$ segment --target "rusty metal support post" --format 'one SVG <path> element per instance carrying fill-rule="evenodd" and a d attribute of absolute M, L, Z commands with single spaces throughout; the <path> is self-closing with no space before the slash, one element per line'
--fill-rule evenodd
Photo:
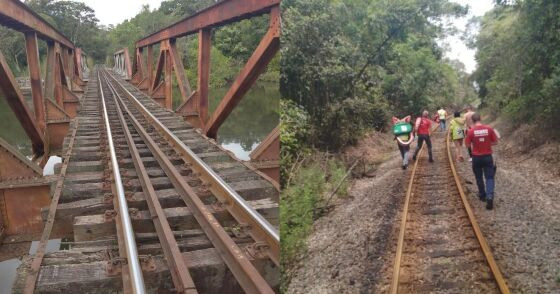
<path fill-rule="evenodd" d="M 173 78 L 172 74 L 173 66 L 171 56 L 169 48 L 169 41 L 166 41 L 167 48 L 168 49 L 163 52 L 165 61 L 164 77 L 165 89 L 165 106 L 168 110 L 172 110 L 173 108 L 173 92 L 172 94 Z"/>
<path fill-rule="evenodd" d="M 146 73 L 146 77 L 148 81 L 149 89 L 148 93 L 151 95 L 152 91 L 151 84 L 152 86 L 154 75 L 153 70 L 154 72 L 153 65 L 153 47 L 154 46 L 151 45 L 147 46 L 147 59 Z"/>
<path fill-rule="evenodd" d="M 55 75 L 55 59 L 56 55 L 55 50 L 55 42 L 47 42 L 47 54 L 46 69 L 46 73 L 44 85 L 44 96 L 45 98 L 54 100 L 54 91 L 55 81 L 54 83 Z"/>
<path fill-rule="evenodd" d="M 54 48 L 55 53 L 54 70 L 54 96 L 55 100 L 60 107 L 64 109 L 62 82 L 63 69 L 60 58 L 60 46 L 61 45 L 56 42 L 55 41 Z"/>
<path fill-rule="evenodd" d="M 75 54 L 76 70 L 78 75 L 78 79 L 83 80 L 83 64 L 82 55 L 82 51 L 80 48 L 76 48 Z"/>
<path fill-rule="evenodd" d="M 44 135 L 46 127 L 45 109 L 42 90 L 40 72 L 40 63 L 37 42 L 37 36 L 35 32 L 28 32 L 25 33 L 27 60 L 30 79 L 32 98 L 33 99 L 34 111 L 36 122 L 40 130 Z"/>
<path fill-rule="evenodd" d="M 200 29 L 199 32 L 198 64 L 197 97 L 198 101 L 195 102 L 199 114 L 200 124 L 204 128 L 208 118 L 208 100 L 209 86 L 211 42 L 211 28 Z"/>

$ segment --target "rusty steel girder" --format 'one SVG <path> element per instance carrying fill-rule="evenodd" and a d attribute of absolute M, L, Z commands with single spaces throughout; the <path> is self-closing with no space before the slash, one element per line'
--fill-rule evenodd
<path fill-rule="evenodd" d="M 191 34 L 198 33 L 201 29 L 218 27 L 244 19 L 267 13 L 274 7 L 279 7 L 281 0 L 228 0 L 222 1 L 214 5 L 200 11 L 180 21 L 150 35 L 136 42 L 137 48 L 155 44 L 168 39 L 181 37 Z"/>
<path fill-rule="evenodd" d="M 50 183 L 52 179 L 43 177 L 41 169 L 37 165 L 30 161 L 7 142 L 0 138 L 0 222 L 6 235 L 27 234 L 36 234 L 41 232 L 43 225 L 41 214 L 41 208 L 48 205 L 50 197 Z"/>
<path fill-rule="evenodd" d="M 172 72 L 174 72 L 180 92 L 182 102 L 175 112 L 182 115 L 184 119 L 196 128 L 200 128 L 206 136 L 216 139 L 218 130 L 259 77 L 269 63 L 279 50 L 281 25 L 280 8 L 280 0 L 224 0 L 182 20 L 150 35 L 136 42 L 136 49 L 131 82 L 149 95 L 158 103 L 168 109 L 172 110 Z M 269 14 L 268 30 L 224 97 L 223 97 L 215 111 L 209 116 L 208 109 L 208 101 L 210 70 L 210 58 L 212 29 L 262 14 Z M 198 33 L 198 70 L 196 90 L 192 90 L 189 82 L 184 73 L 184 68 L 175 44 L 177 38 L 189 35 Z M 279 148 L 269 147 L 279 145 L 262 142 L 267 146 L 260 148 L 261 152 L 266 149 L 267 160 L 255 159 L 255 165 L 274 185 L 278 185 L 279 171 Z M 153 60 L 152 47 L 159 44 L 160 53 L 155 63 L 155 71 Z M 145 46 L 148 50 L 146 63 L 143 55 Z M 122 67 L 122 63 L 119 59 L 119 66 Z M 114 55 L 122 53 L 122 49 Z"/>
<path fill-rule="evenodd" d="M 65 36 L 26 5 L 20 1 L 14 0 L 0 0 L 0 25 L 8 27 L 21 32 L 36 32 L 38 37 L 46 41 L 50 41 L 57 42 L 68 48 L 73 49 L 75 48 L 73 43 Z"/>
<path fill-rule="evenodd" d="M 13 81 L 13 76 L 4 59 L 1 57 L 0 82 L 3 93 L 32 142 L 35 159 L 44 154 L 41 163 L 46 163 L 49 153 L 59 150 L 67 130 L 69 120 L 76 115 L 79 105 L 79 99 L 73 92 L 83 92 L 83 81 L 84 71 L 87 67 L 84 62 L 84 53 L 59 31 L 21 2 L 16 0 L 0 0 L 0 25 L 19 31 L 25 35 L 25 44 L 30 80 L 34 112 L 29 111 L 23 102 L 18 102 L 21 98 L 21 93 Z M 38 52 L 38 39 L 44 40 L 47 44 L 46 73 L 44 80 L 44 89 L 41 85 L 40 64 L 40 58 Z M 52 108 L 52 100 L 60 108 L 49 112 Z M 63 112 L 62 118 L 58 113 Z"/>
<path fill-rule="evenodd" d="M 122 48 L 124 49 L 118 51 L 114 53 L 114 70 L 123 76 L 128 80 L 132 78 L 133 74 L 132 73 L 132 65 L 131 65 L 129 53 L 128 48 Z"/>
<path fill-rule="evenodd" d="M 250 153 L 251 165 L 269 177 L 277 183 L 281 182 L 280 181 L 280 164 L 279 160 L 280 146 L 280 125 L 276 126 L 259 145 L 257 148 Z"/>

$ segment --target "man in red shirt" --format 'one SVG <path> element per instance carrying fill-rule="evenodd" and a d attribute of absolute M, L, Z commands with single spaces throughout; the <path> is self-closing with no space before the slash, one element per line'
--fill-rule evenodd
<path fill-rule="evenodd" d="M 476 180 L 479 192 L 479 198 L 483 201 L 487 202 L 486 208 L 490 210 L 493 208 L 494 184 L 494 178 L 495 172 L 492 154 L 492 145 L 497 144 L 498 140 L 494 129 L 480 122 L 481 118 L 477 112 L 472 115 L 473 126 L 468 130 L 465 142 L 468 147 L 471 147 L 472 157 L 472 167 Z M 485 187 L 484 178 L 486 181 L 486 190 Z"/>
<path fill-rule="evenodd" d="M 429 162 L 433 162 L 432 151 L 432 146 L 430 137 L 431 127 L 431 122 L 428 111 L 424 110 L 421 118 L 418 118 L 415 125 L 415 129 L 418 137 L 418 144 L 413 156 L 413 160 L 416 160 L 418 152 L 419 152 L 425 140 L 428 147 Z"/>

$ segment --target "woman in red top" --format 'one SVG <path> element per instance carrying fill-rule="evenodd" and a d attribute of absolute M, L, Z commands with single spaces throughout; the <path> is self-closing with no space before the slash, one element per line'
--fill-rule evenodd
<path fill-rule="evenodd" d="M 415 125 L 415 129 L 418 136 L 418 142 L 417 147 L 414 153 L 413 160 L 416 160 L 418 152 L 419 152 L 425 140 L 428 147 L 429 162 L 433 162 L 432 150 L 432 146 L 430 136 L 431 126 L 431 122 L 428 111 L 424 110 L 421 118 L 418 118 Z"/>
<path fill-rule="evenodd" d="M 498 139 L 494 129 L 480 122 L 481 118 L 478 113 L 474 113 L 472 116 L 473 127 L 469 129 L 465 140 L 465 144 L 472 149 L 472 168 L 476 179 L 480 200 L 487 202 L 486 208 L 490 210 L 493 208 L 494 188 L 494 178 L 495 172 L 492 154 L 492 145 L 496 144 Z M 486 188 L 485 184 L 484 180 L 486 180 Z"/>

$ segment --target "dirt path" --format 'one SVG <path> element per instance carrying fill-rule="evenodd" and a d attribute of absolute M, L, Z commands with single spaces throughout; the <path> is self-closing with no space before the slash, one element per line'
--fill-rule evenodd
<path fill-rule="evenodd" d="M 380 165 L 375 177 L 355 180 L 351 188 L 348 198 L 339 200 L 336 209 L 315 222 L 312 235 L 308 239 L 308 250 L 290 274 L 291 280 L 287 293 L 388 293 L 392 270 L 398 228 L 409 172 L 400 170 L 400 157 L 397 151 L 391 153 L 390 159 Z M 560 182 L 556 176 L 549 172 L 535 159 L 531 158 L 518 162 L 497 148 L 499 163 L 496 185 L 495 209 L 488 212 L 476 197 L 476 188 L 469 161 L 458 165 L 459 172 L 465 179 L 464 186 L 468 191 L 475 214 L 513 293 L 560 293 L 560 194 Z"/>

